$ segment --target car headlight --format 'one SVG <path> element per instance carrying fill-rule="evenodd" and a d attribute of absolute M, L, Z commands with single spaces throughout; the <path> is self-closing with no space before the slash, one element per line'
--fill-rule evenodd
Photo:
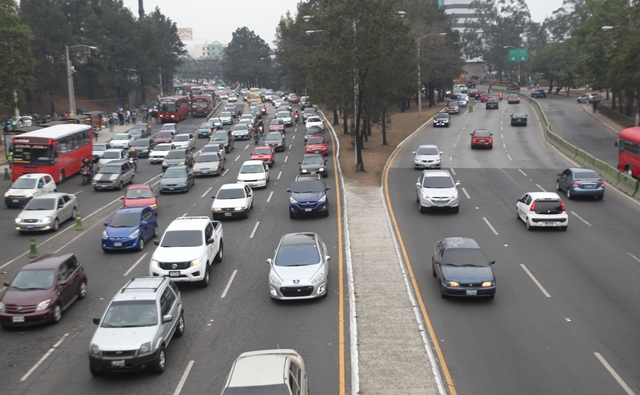
<path fill-rule="evenodd" d="M 322 272 L 317 275 L 311 280 L 311 284 L 315 285 L 324 282 L 326 279 L 326 277 L 324 272 Z"/>
<path fill-rule="evenodd" d="M 159 262 L 157 260 L 153 260 L 153 258 L 150 262 L 151 267 L 158 268 L 159 268 Z"/>
<path fill-rule="evenodd" d="M 41 311 L 47 308 L 50 303 L 51 299 L 47 299 L 47 300 L 41 302 L 37 305 L 36 310 L 37 311 Z"/>
<path fill-rule="evenodd" d="M 43 218 L 38 222 L 50 222 L 53 218 L 51 216 L 48 216 Z"/>
<path fill-rule="evenodd" d="M 109 237 L 106 231 L 107 230 L 103 231 L 102 238 L 104 240 L 108 239 Z"/>
<path fill-rule="evenodd" d="M 215 170 L 216 170 L 220 167 L 216 165 L 212 167 L 214 171 Z"/>
<path fill-rule="evenodd" d="M 459 197 L 457 190 L 456 192 L 452 197 L 453 200 L 458 199 L 458 195 Z"/>
<path fill-rule="evenodd" d="M 235 206 L 234 211 L 241 211 L 245 208 L 243 207 L 236 207 Z"/>
<path fill-rule="evenodd" d="M 282 285 L 282 281 L 276 276 L 270 273 L 269 278 L 270 283 L 276 286 L 280 286 Z"/>
<path fill-rule="evenodd" d="M 322 167 L 317 170 L 321 172 L 326 170 L 325 169 L 325 168 Z"/>
<path fill-rule="evenodd" d="M 100 351 L 100 349 L 98 345 L 94 343 L 92 343 L 90 349 L 91 354 L 98 355 Z"/>
<path fill-rule="evenodd" d="M 212 211 L 214 211 L 218 212 L 222 210 L 221 208 L 217 207 L 213 208 L 212 207 Z"/>
<path fill-rule="evenodd" d="M 308 173 L 308 170 L 307 169 L 303 169 L 302 168 L 301 173 Z M 322 171 L 321 169 L 320 171 Z"/>
<path fill-rule="evenodd" d="M 162 166 L 167 166 L 166 160 L 165 162 L 163 159 Z"/>
<path fill-rule="evenodd" d="M 187 185 L 187 181 L 182 181 L 184 182 L 181 182 L 177 185 L 181 186 L 185 186 Z"/>
<path fill-rule="evenodd" d="M 427 193 L 423 192 L 422 195 L 423 198 L 425 199 L 429 199 L 429 195 Z"/>
<path fill-rule="evenodd" d="M 0 302 L 0 312 L 5 312 L 5 306 L 3 302 Z"/>
<path fill-rule="evenodd" d="M 17 217 L 19 218 L 15 218 L 15 223 L 20 223 L 21 222 L 21 218 Z"/>
<path fill-rule="evenodd" d="M 326 200 L 326 195 L 325 195 L 317 201 L 320 203 L 324 203 Z"/>
<path fill-rule="evenodd" d="M 7 197 L 9 196 L 9 192 L 5 192 L 4 196 Z"/>
<path fill-rule="evenodd" d="M 482 287 L 490 287 L 495 285 L 495 282 L 493 281 L 486 281 L 482 283 Z"/>
<path fill-rule="evenodd" d="M 190 262 L 190 266 L 192 267 L 197 266 L 201 263 L 201 259 L 195 259 Z"/>
<path fill-rule="evenodd" d="M 450 281 L 446 280 L 445 282 L 444 280 L 445 285 L 452 287 L 458 287 L 460 286 L 459 282 L 455 281 Z"/>
<path fill-rule="evenodd" d="M 140 232 L 139 233 L 139 229 L 138 229 L 128 236 L 129 239 L 133 239 L 137 238 Z"/>
<path fill-rule="evenodd" d="M 439 158 L 437 159 L 435 159 L 434 162 L 436 163 L 441 162 L 441 159 Z"/>
<path fill-rule="evenodd" d="M 140 354 L 145 354 L 150 352 L 151 348 L 151 342 L 146 342 L 141 345 L 139 351 Z"/>
<path fill-rule="evenodd" d="M 28 193 L 24 196 L 27 198 L 29 198 L 33 196 L 33 193 Z"/>
<path fill-rule="evenodd" d="M 297 203 L 297 199 L 296 201 L 293 197 L 290 197 L 290 202 L 291 204 L 295 204 Z"/>

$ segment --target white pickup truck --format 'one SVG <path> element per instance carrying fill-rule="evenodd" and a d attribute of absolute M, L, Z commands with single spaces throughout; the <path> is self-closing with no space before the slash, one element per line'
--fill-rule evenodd
<path fill-rule="evenodd" d="M 223 259 L 223 230 L 221 222 L 211 220 L 205 216 L 195 216 L 191 217 L 179 217 L 172 222 L 164 233 L 161 239 L 153 242 L 159 247 L 153 252 L 149 268 L 150 276 L 167 276 L 175 282 L 198 282 L 203 287 L 208 287 L 210 279 L 210 267 L 212 263 L 220 263 Z"/>

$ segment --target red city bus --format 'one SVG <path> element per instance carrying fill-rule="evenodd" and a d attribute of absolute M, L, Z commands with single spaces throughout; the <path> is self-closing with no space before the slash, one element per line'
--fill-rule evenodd
<path fill-rule="evenodd" d="M 190 97 L 193 98 L 197 96 L 199 96 L 203 94 L 203 89 L 205 89 L 201 86 L 192 86 L 190 92 Z"/>
<path fill-rule="evenodd" d="M 207 117 L 213 110 L 213 101 L 210 95 L 202 95 L 194 97 L 191 101 L 191 115 L 194 117 Z"/>
<path fill-rule="evenodd" d="M 158 113 L 158 117 L 161 122 L 178 122 L 187 118 L 189 111 L 189 98 L 185 96 L 169 96 L 160 98 L 160 105 Z"/>
<path fill-rule="evenodd" d="M 63 124 L 49 127 L 15 136 L 12 139 L 12 144 L 10 148 L 13 152 L 13 161 L 11 178 L 13 182 L 22 175 L 32 173 L 43 173 L 50 174 L 57 183 L 62 182 L 68 177 L 79 172 L 83 158 L 92 158 L 93 143 L 92 129 L 90 125 L 78 124 Z"/>
<path fill-rule="evenodd" d="M 618 169 L 636 178 L 640 178 L 640 127 L 633 127 L 622 130 L 619 134 L 619 139 L 617 144 L 619 151 L 619 160 Z"/>

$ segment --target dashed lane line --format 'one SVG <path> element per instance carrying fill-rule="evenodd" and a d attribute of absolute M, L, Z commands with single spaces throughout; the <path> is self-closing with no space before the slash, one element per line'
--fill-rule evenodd
<path fill-rule="evenodd" d="M 260 223 L 260 221 L 257 221 L 255 226 L 254 227 L 254 228 L 250 236 L 250 240 L 251 239 L 253 238 Z"/>
<path fill-rule="evenodd" d="M 212 190 L 212 187 L 210 187 L 210 188 L 205 191 L 205 193 L 200 197 L 203 198 Z"/>
<path fill-rule="evenodd" d="M 271 191 L 268 197 L 267 202 L 268 203 L 270 202 L 271 198 L 273 195 L 274 191 Z"/>
<path fill-rule="evenodd" d="M 483 219 L 485 222 L 495 235 L 499 235 L 499 234 L 486 217 L 483 217 Z"/>
<path fill-rule="evenodd" d="M 542 285 L 529 270 L 524 264 L 520 264 L 523 269 L 529 276 L 532 280 L 539 288 L 546 297 L 550 298 L 551 296 Z"/>
<path fill-rule="evenodd" d="M 587 221 L 580 216 L 578 214 L 573 211 L 571 211 L 571 213 L 584 223 L 588 226 L 591 227 L 592 225 Z"/>
<path fill-rule="evenodd" d="M 144 253 L 127 271 L 123 274 L 123 276 L 127 276 L 141 261 L 145 258 L 148 253 Z"/>
<path fill-rule="evenodd" d="M 174 390 L 174 395 L 179 395 L 187 379 L 191 369 L 195 361 L 194 360 L 190 360 L 186 369 L 181 378 L 175 391 Z"/>
<path fill-rule="evenodd" d="M 471 199 L 470 196 L 464 187 L 462 187 L 462 190 L 467 198 L 467 199 Z"/>
<path fill-rule="evenodd" d="M 53 345 L 53 347 L 49 349 L 41 359 L 20 379 L 20 381 L 24 381 L 43 363 L 55 350 L 70 334 L 69 333 L 65 333 L 59 341 Z"/>
<path fill-rule="evenodd" d="M 236 270 L 238 269 L 234 270 L 223 292 L 221 296 L 221 298 L 225 298 L 228 291 L 236 275 L 238 270 Z"/>
<path fill-rule="evenodd" d="M 611 366 L 602 356 L 599 352 L 594 352 L 594 354 L 603 365 L 620 385 L 628 395 L 635 395 L 635 393 L 624 381 Z"/>

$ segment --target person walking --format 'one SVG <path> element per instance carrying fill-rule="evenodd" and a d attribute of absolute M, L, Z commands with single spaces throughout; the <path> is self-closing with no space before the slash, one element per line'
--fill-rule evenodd
<path fill-rule="evenodd" d="M 114 128 L 116 120 L 116 118 L 112 117 L 110 117 L 108 122 L 109 124 L 110 132 L 114 132 Z"/>
<path fill-rule="evenodd" d="M 137 116 L 138 118 L 137 110 L 134 110 L 131 114 L 132 124 L 135 125 L 137 124 Z"/>
<path fill-rule="evenodd" d="M 594 113 L 598 112 L 597 111 L 598 101 L 595 96 L 592 99 L 593 114 Z"/>
<path fill-rule="evenodd" d="M 9 167 L 10 171 L 12 169 L 13 155 L 13 150 L 10 150 L 7 155 L 8 165 L 9 163 Z"/>

